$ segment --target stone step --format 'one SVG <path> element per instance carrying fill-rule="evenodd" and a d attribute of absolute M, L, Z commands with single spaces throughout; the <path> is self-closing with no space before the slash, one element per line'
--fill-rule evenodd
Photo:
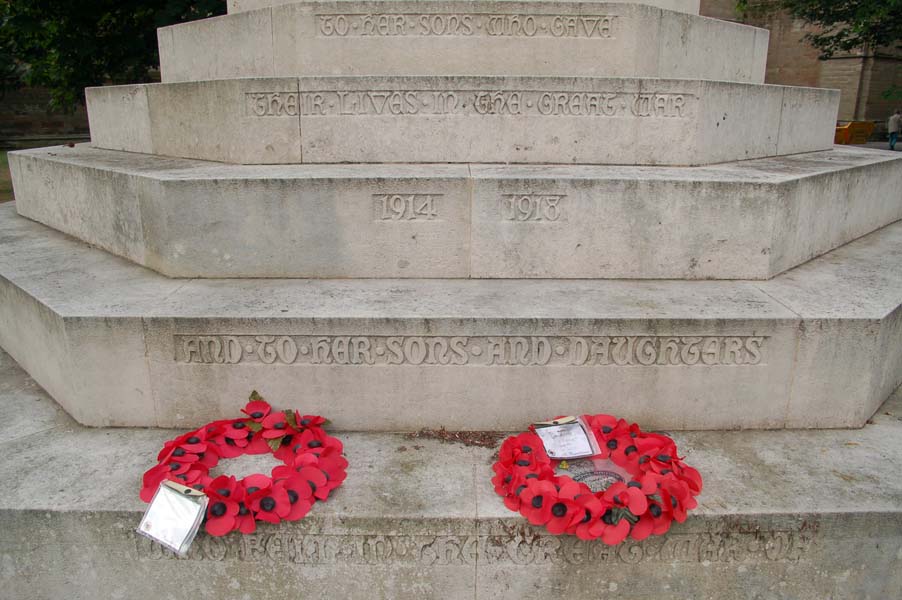
<path fill-rule="evenodd" d="M 767 279 L 901 218 L 902 155 L 841 146 L 829 151 L 695 168 L 668 167 L 433 165 L 333 165 L 239 166 L 101 150 L 86 145 L 22 151 L 10 154 L 18 213 L 173 277 L 512 278 Z"/>
<path fill-rule="evenodd" d="M 861 427 L 900 382 L 902 360 L 902 223 L 892 225 L 766 282 L 727 281 L 447 280 L 195 280 L 166 278 L 16 215 L 14 205 L 0 206 L 0 344 L 80 423 L 96 426 L 118 425 L 187 427 L 236 413 L 251 388 L 269 397 L 299 399 L 314 412 L 328 413 L 339 430 L 408 430 L 426 428 L 508 430 L 553 413 L 594 412 L 602 400 L 606 409 L 652 428 L 699 429 Z"/>
<path fill-rule="evenodd" d="M 514 2 L 490 0 L 429 1 L 355 1 L 299 2 L 161 28 L 158 33 L 162 78 L 164 83 L 245 77 L 259 77 L 408 75 L 654 77 L 701 79 L 764 83 L 768 43 L 768 30 L 635 4 L 587 2 Z"/>
<path fill-rule="evenodd" d="M 629 2 L 625 2 L 621 4 L 636 5 L 644 5 L 668 10 L 699 15 L 700 0 L 636 0 Z M 227 9 L 229 14 L 250 11 L 296 3 L 298 0 L 227 0 Z M 497 0 L 499 4 L 509 2 L 520 4 L 529 4 L 538 3 L 540 0 Z M 420 4 L 424 5 L 433 4 L 439 4 L 442 0 L 423 0 Z"/>
<path fill-rule="evenodd" d="M 341 434 L 350 463 L 346 483 L 301 521 L 277 526 L 262 523 L 254 534 L 214 538 L 201 531 L 186 559 L 177 559 L 133 532 L 145 507 L 138 499 L 141 473 L 150 466 L 163 442 L 181 431 L 83 428 L 72 422 L 8 357 L 0 351 L 0 399 L 8 414 L 0 426 L 0 475 L 8 484 L 0 487 L 0 560 L 4 567 L 4 593 L 7 598 L 70 598 L 74 600 L 169 598 L 253 598 L 264 600 L 304 597 L 363 599 L 514 599 L 544 597 L 551 588 L 555 597 L 580 599 L 739 600 L 892 599 L 902 588 L 902 476 L 893 461 L 902 451 L 902 394 L 896 394 L 864 429 L 852 431 L 709 432 L 673 434 L 688 463 L 698 468 L 706 481 L 698 509 L 664 536 L 614 547 L 548 535 L 507 510 L 490 487 L 491 465 L 497 451 L 396 434 Z M 223 471 L 238 475 L 272 468 L 267 456 L 255 462 L 223 461 Z M 283 397 L 281 407 L 310 408 Z M 590 411 L 608 410 L 600 397 Z"/>
<path fill-rule="evenodd" d="M 331 78 L 293 78 L 229 79 L 187 83 L 132 85 L 89 88 L 86 93 L 92 141 L 99 148 L 247 164 L 318 163 L 541 163 L 659 165 L 699 165 L 831 149 L 840 92 L 831 90 L 695 80 L 621 78 L 335 77 Z"/>

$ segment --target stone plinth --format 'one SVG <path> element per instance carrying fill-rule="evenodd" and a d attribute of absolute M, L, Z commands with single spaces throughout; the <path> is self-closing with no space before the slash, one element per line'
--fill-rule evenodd
<path fill-rule="evenodd" d="M 698 15 L 700 3 L 699 0 L 637 0 L 628 4 L 644 5 L 669 10 L 694 14 Z M 228 0 L 227 7 L 230 14 L 286 5 L 295 4 L 290 0 Z M 500 0 L 499 4 L 510 2 L 516 4 L 530 4 L 533 2 L 527 2 L 508 0 Z M 424 2 L 424 4 L 429 4 L 433 2 Z"/>
<path fill-rule="evenodd" d="M 664 536 L 614 547 L 549 535 L 505 508 L 492 489 L 490 466 L 496 451 L 390 434 L 341 434 L 350 464 L 345 484 L 298 523 L 260 524 L 255 533 L 214 538 L 201 531 L 185 560 L 177 558 L 133 532 L 145 506 L 137 499 L 141 473 L 149 467 L 163 443 L 182 431 L 86 429 L 59 414 L 52 401 L 4 354 L 0 352 L 0 399 L 11 415 L 0 427 L 4 456 L 0 476 L 17 484 L 0 487 L 0 560 L 12 575 L 4 579 L 6 597 L 96 600 L 114 589 L 126 600 L 162 597 L 283 599 L 296 597 L 300 581 L 306 597 L 417 600 L 528 598 L 552 581 L 563 597 L 576 599 L 748 600 L 750 591 L 770 600 L 890 599 L 902 588 L 902 476 L 879 459 L 902 453 L 902 396 L 883 405 L 872 424 L 856 431 L 765 432 L 704 432 L 673 434 L 682 454 L 706 478 L 698 509 Z M 295 397 L 270 399 L 279 407 L 307 407 Z M 259 472 L 270 472 L 271 457 L 251 462 Z M 224 460 L 224 471 L 244 475 L 236 463 Z M 21 465 L 44 465 L 43 469 L 23 469 Z M 594 410 L 605 410 L 603 398 Z"/>
<path fill-rule="evenodd" d="M 586 78 L 340 77 L 328 78 L 235 79 L 185 83 L 90 88 L 86 91 L 93 143 L 98 148 L 247 164 L 302 163 L 457 163 L 470 162 L 661 165 L 699 165 L 831 149 L 838 98 L 838 91 L 694 80 Z"/>
<path fill-rule="evenodd" d="M 80 422 L 92 425 L 187 426 L 235 414 L 248 390 L 256 387 L 266 396 L 295 398 L 312 412 L 328 414 L 339 430 L 410 430 L 425 427 L 508 430 L 551 414 L 598 412 L 598 406 L 655 429 L 817 428 L 861 426 L 899 383 L 902 372 L 902 225 L 892 225 L 767 282 L 351 280 L 181 280 L 165 278 L 15 215 L 13 206 L 0 207 L 0 344 Z"/>
<path fill-rule="evenodd" d="M 163 82 L 176 82 L 245 77 L 411 75 L 436 76 L 527 76 L 660 77 L 763 83 L 768 45 L 768 30 L 635 4 L 583 2 L 515 2 L 480 0 L 420 2 L 392 1 L 301 2 L 162 28 L 158 33 Z"/>
<path fill-rule="evenodd" d="M 451 165 L 321 165 L 239 166 L 100 150 L 84 145 L 17 152 L 10 155 L 19 213 L 172 277 L 282 277 L 766 279 L 901 218 L 902 157 L 854 148 L 696 168 Z"/>

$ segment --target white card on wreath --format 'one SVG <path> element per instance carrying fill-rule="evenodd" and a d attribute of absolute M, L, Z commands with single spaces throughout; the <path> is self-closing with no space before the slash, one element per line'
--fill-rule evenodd
<path fill-rule="evenodd" d="M 171 481 L 164 481 L 160 485 L 138 526 L 137 532 L 161 544 L 182 556 L 186 555 L 189 548 L 195 537 L 206 512 L 208 497 L 202 492 Z"/>
<path fill-rule="evenodd" d="M 593 444 L 588 430 L 583 424 L 581 420 L 571 417 L 567 417 L 555 421 L 535 424 L 535 432 L 542 439 L 545 450 L 549 457 L 556 460 L 590 457 L 598 453 L 597 444 Z"/>

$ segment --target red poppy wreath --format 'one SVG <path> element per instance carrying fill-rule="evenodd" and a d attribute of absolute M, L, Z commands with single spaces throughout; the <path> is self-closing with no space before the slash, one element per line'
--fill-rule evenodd
<path fill-rule="evenodd" d="M 344 481 L 348 462 L 342 455 L 342 442 L 323 431 L 324 418 L 292 411 L 275 412 L 255 391 L 242 411 L 247 417 L 212 422 L 166 443 L 158 456 L 158 465 L 145 472 L 140 498 L 150 503 L 161 481 L 170 480 L 205 492 L 209 498 L 205 528 L 212 536 L 222 536 L 236 530 L 246 534 L 255 532 L 257 520 L 273 523 L 299 520 L 307 514 L 316 500 L 325 501 L 330 493 Z M 209 471 L 218 464 L 219 458 L 232 458 L 245 454 L 260 454 L 271 453 L 283 463 L 273 468 L 271 475 L 253 474 L 239 480 L 230 475 L 210 476 Z"/>
<path fill-rule="evenodd" d="M 702 478 L 697 470 L 684 464 L 672 439 L 664 434 L 642 432 L 638 426 L 608 415 L 587 415 L 581 418 L 597 442 L 600 453 L 578 461 L 562 461 L 551 459 L 534 427 L 528 432 L 507 438 L 500 448 L 499 459 L 493 466 L 495 475 L 492 481 L 496 491 L 510 510 L 518 511 L 532 524 L 545 526 L 553 535 L 572 534 L 584 540 L 600 539 L 607 545 L 617 545 L 629 537 L 638 540 L 666 533 L 674 520 L 684 522 L 688 511 L 698 506 L 695 497 L 702 491 Z"/>

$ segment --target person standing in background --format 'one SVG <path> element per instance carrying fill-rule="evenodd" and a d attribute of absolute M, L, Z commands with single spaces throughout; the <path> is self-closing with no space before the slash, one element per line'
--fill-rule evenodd
<path fill-rule="evenodd" d="M 894 151 L 899 135 L 901 129 L 902 131 L 902 116 L 899 109 L 897 109 L 889 118 L 887 123 L 889 135 L 889 149 Z"/>

